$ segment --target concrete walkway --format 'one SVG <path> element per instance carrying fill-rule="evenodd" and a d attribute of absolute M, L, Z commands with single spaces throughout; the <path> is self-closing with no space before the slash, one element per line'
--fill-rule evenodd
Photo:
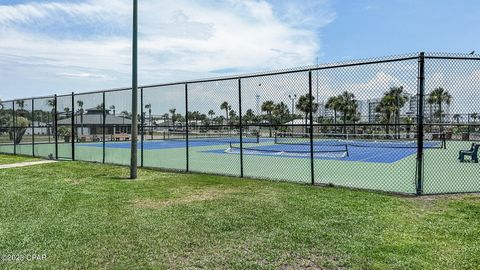
<path fill-rule="evenodd" d="M 52 160 L 42 160 L 40 161 L 29 162 L 25 162 L 9 164 L 0 165 L 0 169 L 4 169 L 15 168 L 31 166 L 45 164 L 54 163 L 58 161 Z"/>

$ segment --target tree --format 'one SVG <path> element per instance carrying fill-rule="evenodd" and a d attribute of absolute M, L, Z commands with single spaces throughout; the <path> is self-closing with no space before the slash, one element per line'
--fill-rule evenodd
<path fill-rule="evenodd" d="M 175 123 L 177 119 L 176 110 L 176 108 L 173 108 L 169 110 L 169 111 L 171 115 L 171 119 L 173 127 L 174 130 L 175 128 Z"/>
<path fill-rule="evenodd" d="M 473 113 L 469 116 L 473 119 L 474 124 L 475 123 L 478 117 L 478 114 L 477 113 Z"/>
<path fill-rule="evenodd" d="M 229 116 L 228 113 L 229 115 L 229 109 L 230 111 L 231 107 L 228 103 L 229 102 L 225 101 L 220 105 L 220 109 L 223 110 L 225 110 L 226 114 L 226 119 L 228 123 Z"/>
<path fill-rule="evenodd" d="M 339 96 L 333 96 L 335 97 L 330 97 L 327 101 L 325 105 L 326 108 L 334 111 L 334 124 L 337 124 L 337 112 L 340 108 L 340 101 L 338 97 Z"/>
<path fill-rule="evenodd" d="M 24 116 L 24 117 L 27 115 L 24 115 L 25 111 L 24 109 L 25 105 L 25 101 L 23 100 L 18 100 L 14 103 L 16 103 L 18 107 L 16 114 L 18 116 Z"/>
<path fill-rule="evenodd" d="M 210 120 L 212 120 L 214 115 L 215 115 L 215 114 L 214 110 L 209 110 L 208 113 L 209 118 L 210 116 Z"/>
<path fill-rule="evenodd" d="M 354 120 L 355 117 L 357 113 L 357 106 L 358 108 L 357 102 L 353 93 L 346 91 L 345 91 L 337 97 L 338 106 L 337 104 L 338 109 L 342 112 L 343 123 L 344 125 L 343 129 L 343 133 L 346 133 L 346 128 L 347 120 Z"/>
<path fill-rule="evenodd" d="M 451 117 L 457 122 L 455 123 L 459 124 L 461 116 L 460 114 L 455 114 Z"/>
<path fill-rule="evenodd" d="M 16 116 L 15 124 L 16 128 L 9 131 L 9 136 L 11 141 L 14 141 L 14 144 L 20 144 L 26 131 L 29 124 L 29 120 L 24 117 L 20 116 L 18 116 L 17 118 Z M 13 122 L 11 122 L 10 121 L 9 126 L 13 126 Z M 9 120 L 13 121 L 13 119 Z"/>
<path fill-rule="evenodd" d="M 113 111 L 113 116 L 116 116 L 116 106 L 114 105 L 112 105 L 108 108 Z"/>
<path fill-rule="evenodd" d="M 164 121 L 164 126 L 168 126 L 167 119 L 168 121 L 169 115 L 170 114 L 166 113 L 165 114 L 164 113 L 162 117 Z"/>
<path fill-rule="evenodd" d="M 311 114 L 315 113 L 318 109 L 318 103 L 314 102 L 315 98 L 309 94 L 305 94 L 299 98 L 296 105 L 296 109 L 297 109 L 305 114 L 305 133 L 308 133 L 308 124 L 309 114 Z M 310 106 L 310 98 L 312 102 L 312 106 Z"/>
<path fill-rule="evenodd" d="M 408 100 L 408 95 L 404 91 L 403 85 L 399 87 L 391 87 L 388 91 L 384 93 L 384 95 L 379 103 L 376 108 L 376 112 L 382 113 L 383 114 L 381 122 L 386 124 L 386 133 L 389 134 L 389 129 L 390 129 L 388 125 L 392 123 L 392 115 L 394 120 L 395 124 L 400 125 L 400 116 L 401 108 L 404 107 Z M 398 126 L 396 127 L 396 133 L 399 133 Z"/>
<path fill-rule="evenodd" d="M 256 120 L 256 116 L 253 110 L 252 109 L 248 109 L 246 112 L 244 117 L 243 118 L 244 122 L 248 124 L 249 123 L 255 122 Z"/>
<path fill-rule="evenodd" d="M 280 124 L 284 124 L 284 123 L 289 121 L 286 121 L 286 120 L 290 114 L 290 112 L 287 105 L 285 103 L 281 102 L 277 104 L 275 104 L 272 114 L 273 113 L 274 120 Z"/>
<path fill-rule="evenodd" d="M 68 118 L 69 117 L 70 109 L 69 107 L 65 107 L 64 110 L 66 118 Z"/>
<path fill-rule="evenodd" d="M 377 112 L 382 114 L 381 117 L 380 121 L 381 123 L 386 125 L 386 134 L 389 134 L 389 130 L 390 130 L 389 124 L 391 123 L 392 114 L 396 111 L 395 100 L 394 96 L 389 95 L 386 93 L 382 99 L 380 101 L 375 109 L 376 111 Z"/>
<path fill-rule="evenodd" d="M 275 108 L 275 105 L 273 101 L 269 100 L 270 101 L 265 101 L 261 106 L 261 110 L 267 113 L 267 115 L 269 123 L 269 136 L 272 137 L 272 112 Z"/>
<path fill-rule="evenodd" d="M 80 116 L 81 130 L 81 135 L 84 135 L 83 118 L 84 112 L 83 105 L 84 107 L 84 102 L 82 100 L 78 100 L 77 103 L 77 104 L 79 108 L 77 111 L 77 112 Z"/>
<path fill-rule="evenodd" d="M 439 119 L 439 123 L 443 123 L 443 118 L 442 120 L 443 113 L 442 106 L 444 103 L 448 105 L 450 105 L 452 100 L 452 96 L 449 93 L 449 92 L 440 87 L 438 87 L 433 90 L 429 95 L 427 99 L 427 102 L 432 105 L 434 104 L 438 106 L 437 107 L 435 114 L 438 118 Z"/>

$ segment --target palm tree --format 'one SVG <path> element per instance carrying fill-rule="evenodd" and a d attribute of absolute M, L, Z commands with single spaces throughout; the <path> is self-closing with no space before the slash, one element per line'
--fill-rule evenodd
<path fill-rule="evenodd" d="M 261 110 L 267 113 L 267 114 L 269 121 L 269 136 L 272 137 L 272 112 L 275 108 L 275 105 L 273 101 L 269 100 L 270 101 L 265 101 L 261 106 Z"/>
<path fill-rule="evenodd" d="M 256 118 L 256 116 L 253 110 L 252 109 L 248 109 L 245 114 L 244 119 L 245 123 L 248 123 L 246 124 L 253 122 L 255 122 Z"/>
<path fill-rule="evenodd" d="M 16 103 L 18 107 L 17 112 L 18 110 L 18 115 L 21 116 L 23 116 L 24 109 L 25 105 L 25 101 L 23 100 L 18 100 L 14 103 Z"/>
<path fill-rule="evenodd" d="M 220 105 L 220 109 L 223 110 L 225 110 L 226 114 L 226 119 L 228 123 L 228 116 L 229 118 L 228 114 L 230 109 L 229 110 L 229 106 L 231 108 L 227 101 L 225 101 Z"/>
<path fill-rule="evenodd" d="M 459 124 L 461 116 L 460 114 L 455 114 L 451 117 L 458 123 L 456 124 Z"/>
<path fill-rule="evenodd" d="M 77 111 L 77 112 L 80 116 L 81 128 L 81 134 L 82 136 L 84 135 L 83 118 L 84 112 L 83 105 L 84 107 L 84 102 L 82 100 L 78 100 L 77 103 L 77 104 L 79 108 Z"/>
<path fill-rule="evenodd" d="M 164 113 L 162 117 L 164 120 L 164 126 L 168 126 L 167 121 L 167 120 L 169 116 L 168 112 L 167 114 L 166 112 L 165 115 Z"/>
<path fill-rule="evenodd" d="M 274 106 L 273 115 L 276 121 L 280 124 L 284 124 L 284 122 L 290 113 L 288 107 L 284 102 L 280 102 Z"/>
<path fill-rule="evenodd" d="M 325 105 L 326 108 L 334 111 L 334 124 L 338 123 L 337 122 L 337 112 L 340 108 L 340 101 L 338 97 L 339 96 L 333 96 L 328 99 Z"/>
<path fill-rule="evenodd" d="M 115 105 L 112 105 L 108 108 L 113 111 L 113 115 L 115 118 L 116 113 L 116 109 Z"/>
<path fill-rule="evenodd" d="M 70 108 L 69 107 L 65 107 L 64 110 L 65 114 L 68 119 L 69 116 Z"/>
<path fill-rule="evenodd" d="M 443 121 L 442 117 L 443 115 L 442 104 L 444 103 L 448 105 L 450 105 L 451 101 L 452 101 L 452 97 L 449 93 L 449 92 L 440 87 L 439 87 L 435 89 L 428 95 L 427 102 L 432 105 L 436 104 L 438 109 L 437 109 L 435 113 L 438 117 L 440 123 L 444 122 Z"/>
<path fill-rule="evenodd" d="M 400 116 L 401 108 L 403 108 L 408 101 L 409 97 L 405 92 L 404 94 L 404 90 L 403 86 L 399 86 L 401 87 L 391 87 L 389 91 L 385 94 L 391 96 L 394 101 L 394 109 L 395 109 L 394 113 L 395 119 L 394 121 L 397 126 L 396 127 L 396 133 L 399 134 L 400 130 L 399 131 L 400 120 Z"/>
<path fill-rule="evenodd" d="M 357 112 L 357 106 L 358 108 L 357 102 L 353 93 L 346 91 L 345 91 L 337 97 L 338 103 L 338 109 L 342 112 L 343 124 L 344 124 L 343 129 L 343 133 L 346 133 L 346 127 L 347 121 L 348 119 L 352 119 L 356 116 Z"/>
<path fill-rule="evenodd" d="M 171 113 L 171 118 L 174 131 L 175 129 L 175 123 L 177 119 L 176 114 L 176 108 L 173 108 L 168 111 Z"/>
<path fill-rule="evenodd" d="M 208 114 L 210 118 L 210 120 L 212 120 L 214 115 L 215 115 L 214 109 L 213 111 L 212 109 L 208 111 Z"/>
<path fill-rule="evenodd" d="M 473 113 L 469 116 L 473 119 L 473 123 L 476 123 L 477 117 L 478 119 L 478 114 L 477 113 Z"/>
<path fill-rule="evenodd" d="M 229 114 L 230 125 L 234 125 L 236 120 L 236 118 L 237 116 L 235 111 L 233 110 L 231 110 L 230 109 Z"/>
<path fill-rule="evenodd" d="M 396 102 L 395 97 L 392 96 L 387 93 L 386 92 L 384 96 L 380 101 L 375 109 L 376 111 L 377 112 L 382 114 L 381 119 L 381 123 L 386 125 L 386 134 L 389 134 L 389 130 L 390 130 L 389 124 L 391 123 L 392 113 L 393 115 L 396 111 Z"/>
<path fill-rule="evenodd" d="M 314 113 L 318 110 L 318 103 L 314 103 L 315 98 L 309 94 L 305 94 L 299 98 L 296 105 L 296 109 L 297 109 L 302 112 L 305 113 L 305 133 L 308 133 L 308 119 L 309 114 Z M 310 106 L 310 98 L 312 101 L 312 106 Z"/>

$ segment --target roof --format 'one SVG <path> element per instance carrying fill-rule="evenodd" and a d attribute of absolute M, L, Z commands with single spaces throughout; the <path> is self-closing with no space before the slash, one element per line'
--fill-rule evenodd
<path fill-rule="evenodd" d="M 305 119 L 294 119 L 294 120 L 287 123 L 284 125 L 303 125 L 308 124 L 306 125 L 310 124 L 310 120 L 308 118 L 306 122 Z M 313 121 L 313 124 L 318 124 L 317 122 Z"/>
<path fill-rule="evenodd" d="M 102 125 L 103 123 L 103 115 L 99 114 L 86 114 L 84 115 L 83 116 L 83 125 Z M 115 116 L 107 114 L 105 119 L 105 123 L 107 124 L 126 125 L 131 125 L 132 122 L 131 119 L 118 116 Z M 61 125 L 70 125 L 71 123 L 71 118 L 63 118 L 65 119 L 58 120 L 58 124 Z M 82 124 L 80 115 L 76 115 L 75 118 L 75 124 L 79 125 Z"/>

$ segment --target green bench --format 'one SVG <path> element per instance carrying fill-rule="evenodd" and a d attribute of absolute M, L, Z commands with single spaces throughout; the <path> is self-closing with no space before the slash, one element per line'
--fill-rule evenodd
<path fill-rule="evenodd" d="M 476 163 L 478 163 L 478 151 L 480 147 L 480 144 L 478 144 L 472 143 L 470 150 L 461 150 L 459 153 L 459 158 L 460 162 L 464 162 L 466 156 L 470 156 L 472 161 Z"/>

